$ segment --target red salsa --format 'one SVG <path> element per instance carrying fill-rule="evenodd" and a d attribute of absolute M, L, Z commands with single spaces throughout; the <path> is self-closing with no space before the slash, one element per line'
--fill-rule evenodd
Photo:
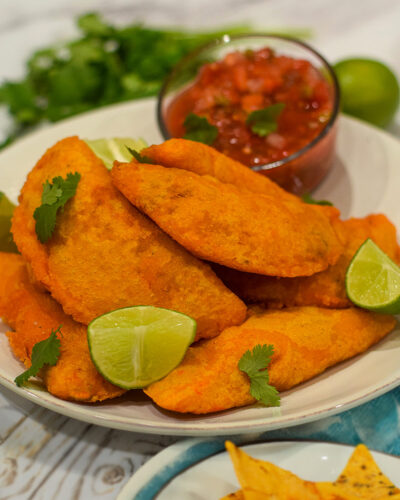
<path fill-rule="evenodd" d="M 167 109 L 166 118 L 167 128 L 172 136 L 181 137 L 185 135 L 184 120 L 190 112 L 207 118 L 208 122 L 218 128 L 218 134 L 212 146 L 233 158 L 249 166 L 263 165 L 288 157 L 305 146 L 319 135 L 331 116 L 333 105 L 332 89 L 321 73 L 309 61 L 276 54 L 268 47 L 256 51 L 234 52 L 228 54 L 220 61 L 207 64 L 202 67 L 194 84 L 175 97 Z M 276 119 L 276 130 L 261 136 L 253 131 L 248 119 L 252 112 L 266 108 L 277 103 L 285 103 Z"/>

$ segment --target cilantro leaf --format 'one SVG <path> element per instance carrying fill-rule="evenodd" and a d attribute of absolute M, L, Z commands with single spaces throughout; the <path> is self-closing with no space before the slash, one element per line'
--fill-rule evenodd
<path fill-rule="evenodd" d="M 207 118 L 199 116 L 193 113 L 189 113 L 186 117 L 184 123 L 184 127 L 186 132 L 183 138 L 210 145 L 214 142 L 217 137 L 218 133 L 218 128 L 208 122 Z"/>
<path fill-rule="evenodd" d="M 42 199 L 42 203 L 49 205 L 53 204 L 60 198 L 62 194 L 62 190 L 55 185 L 51 185 L 48 180 L 47 180 L 43 187 Z"/>
<path fill-rule="evenodd" d="M 274 350 L 273 345 L 262 345 L 258 344 L 253 348 L 252 353 L 249 349 L 245 352 L 239 361 L 238 366 L 239 369 L 247 374 L 250 380 L 250 393 L 256 400 L 260 401 L 267 406 L 280 406 L 280 398 L 278 392 L 275 387 L 269 385 L 269 375 L 267 369 L 272 357 Z"/>
<path fill-rule="evenodd" d="M 36 222 L 35 229 L 38 238 L 41 243 L 47 242 L 51 237 L 55 229 L 57 214 L 60 208 L 62 208 L 69 199 L 74 196 L 81 176 L 78 172 L 73 173 L 68 173 L 65 180 L 60 176 L 53 178 L 51 185 L 48 180 L 43 184 L 42 201 L 41 205 L 35 209 L 33 216 Z"/>
<path fill-rule="evenodd" d="M 248 115 L 246 122 L 250 127 L 253 132 L 261 137 L 264 137 L 273 132 L 277 130 L 277 120 L 286 105 L 283 103 L 276 103 L 265 108 L 254 111 Z"/>
<path fill-rule="evenodd" d="M 257 400 L 261 402 L 266 406 L 280 406 L 280 399 L 279 394 L 276 388 L 268 384 L 264 376 L 256 376 L 251 378 L 250 394 Z"/>
<path fill-rule="evenodd" d="M 77 24 L 84 34 L 88 36 L 101 37 L 105 37 L 112 36 L 114 32 L 113 28 L 107 25 L 101 18 L 98 14 L 94 13 L 88 13 L 78 17 Z"/>
<path fill-rule="evenodd" d="M 307 193 L 302 196 L 302 201 L 309 204 L 313 204 L 327 206 L 333 206 L 333 203 L 329 201 L 325 200 L 316 200 L 313 198 L 312 198 L 310 194 Z"/>
<path fill-rule="evenodd" d="M 37 343 L 33 346 L 31 358 L 31 367 L 15 378 L 15 382 L 20 388 L 31 376 L 36 376 L 45 365 L 53 366 L 57 363 L 60 353 L 60 340 L 56 333 L 60 332 L 61 326 L 59 326 L 56 330 L 51 332 L 50 336 L 46 339 Z"/>
<path fill-rule="evenodd" d="M 56 223 L 56 217 L 58 208 L 57 204 L 51 205 L 43 204 L 35 209 L 34 214 L 34 219 L 36 220 L 35 229 L 37 235 L 40 242 L 43 243 L 47 242 L 51 237 L 54 231 Z"/>
<path fill-rule="evenodd" d="M 59 199 L 59 203 L 63 206 L 70 198 L 74 196 L 81 176 L 78 172 L 73 173 L 68 173 L 65 180 L 61 177 L 56 177 L 53 181 L 53 183 L 55 179 L 57 183 L 62 191 L 62 195 Z"/>
<path fill-rule="evenodd" d="M 250 376 L 257 374 L 261 370 L 266 368 L 270 362 L 274 351 L 273 345 L 262 345 L 258 344 L 254 347 L 252 353 L 248 350 L 245 352 L 239 362 L 239 369 L 246 372 Z"/>
<path fill-rule="evenodd" d="M 142 155 L 137 151 L 127 146 L 126 147 L 128 150 L 132 155 L 139 163 L 152 164 L 154 163 L 151 158 Z"/>

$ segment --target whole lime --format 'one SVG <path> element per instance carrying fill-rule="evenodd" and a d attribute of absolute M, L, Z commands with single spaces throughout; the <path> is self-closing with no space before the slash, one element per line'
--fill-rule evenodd
<path fill-rule="evenodd" d="M 362 58 L 353 58 L 340 61 L 333 66 L 338 79 L 341 92 L 342 106 L 343 111 L 348 114 L 369 122 L 380 127 L 385 127 L 390 123 L 394 116 L 399 105 L 399 84 L 395 75 L 386 65 L 381 62 L 375 60 Z"/>

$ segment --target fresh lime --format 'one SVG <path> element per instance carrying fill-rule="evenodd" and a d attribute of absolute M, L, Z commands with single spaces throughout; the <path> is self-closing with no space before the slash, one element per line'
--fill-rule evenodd
<path fill-rule="evenodd" d="M 194 339 L 196 330 L 196 322 L 190 317 L 178 312 L 152 306 L 134 306 L 115 310 L 105 314 L 93 320 L 88 327 L 88 342 L 92 359 L 99 372 L 112 383 L 126 389 L 139 388 L 144 387 L 166 375 L 180 363 L 187 349 Z"/>
<path fill-rule="evenodd" d="M 346 279 L 346 289 L 349 299 L 355 304 L 360 307 L 383 313 L 392 314 L 400 314 L 400 267 L 394 262 L 369 238 L 361 246 L 353 258 L 347 270 Z"/>
<path fill-rule="evenodd" d="M 376 60 L 359 58 L 341 60 L 333 66 L 336 73 L 341 91 L 342 105 L 342 110 L 350 115 L 354 116 L 380 127 L 385 127 L 390 123 L 394 116 L 399 105 L 399 84 L 393 72 L 384 64 Z"/>
<path fill-rule="evenodd" d="M 16 205 L 12 204 L 4 194 L 0 192 L 0 251 L 11 252 L 17 252 L 17 249 L 12 237 L 10 230 L 11 228 L 11 219 Z"/>
<path fill-rule="evenodd" d="M 113 138 L 110 139 L 85 140 L 86 143 L 92 150 L 104 163 L 107 168 L 111 169 L 115 160 L 122 162 L 130 162 L 132 159 L 132 155 L 128 148 L 140 152 L 141 149 L 147 147 L 147 143 L 143 139 L 119 138 Z"/>

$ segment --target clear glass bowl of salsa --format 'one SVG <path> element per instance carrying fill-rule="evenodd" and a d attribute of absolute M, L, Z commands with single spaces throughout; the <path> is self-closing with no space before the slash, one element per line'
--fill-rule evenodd
<path fill-rule="evenodd" d="M 158 123 L 164 138 L 184 137 L 189 130 L 184 121 L 193 114 L 206 119 L 206 127 L 213 129 L 215 138 L 209 142 L 211 146 L 257 171 L 268 176 L 287 190 L 300 195 L 309 192 L 319 184 L 328 172 L 333 163 L 335 148 L 336 126 L 339 107 L 339 88 L 333 69 L 321 55 L 308 45 L 298 40 L 274 35 L 252 34 L 253 35 L 225 36 L 191 53 L 178 64 L 164 83 L 158 98 Z"/>

